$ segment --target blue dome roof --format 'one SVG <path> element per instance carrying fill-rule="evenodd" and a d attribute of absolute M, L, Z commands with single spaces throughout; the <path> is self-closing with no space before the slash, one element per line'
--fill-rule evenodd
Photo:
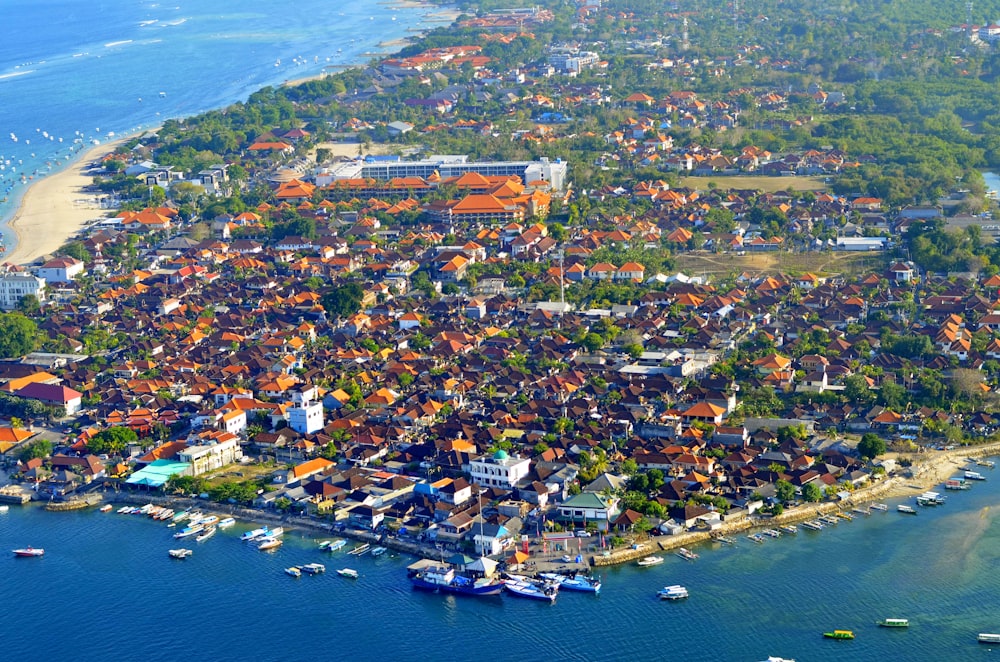
<path fill-rule="evenodd" d="M 493 456 L 494 460 L 505 460 L 509 457 L 507 452 L 501 449 L 495 452 Z"/>

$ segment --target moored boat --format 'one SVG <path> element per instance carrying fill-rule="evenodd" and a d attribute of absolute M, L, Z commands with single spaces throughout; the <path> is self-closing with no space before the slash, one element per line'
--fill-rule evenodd
<path fill-rule="evenodd" d="M 665 560 L 661 557 L 655 556 L 647 556 L 637 561 L 637 565 L 641 567 L 650 567 L 660 564 Z"/>
<path fill-rule="evenodd" d="M 712 539 L 722 544 L 729 545 L 735 545 L 736 541 L 733 539 L 723 535 L 718 535 Z"/>
<path fill-rule="evenodd" d="M 897 507 L 897 511 L 901 513 L 908 514 L 916 515 L 917 511 L 911 507 L 900 503 Z"/>
<path fill-rule="evenodd" d="M 1000 634 L 990 633 L 979 633 L 977 639 L 979 643 L 989 643 L 1000 644 Z"/>
<path fill-rule="evenodd" d="M 356 579 L 360 576 L 356 570 L 349 568 L 343 568 L 336 571 L 339 575 L 343 577 L 354 579 Z"/>
<path fill-rule="evenodd" d="M 888 506 L 883 503 L 872 503 L 869 508 L 883 512 L 888 511 Z"/>
<path fill-rule="evenodd" d="M 27 548 L 13 549 L 13 554 L 17 557 L 40 557 L 44 555 L 44 549 L 39 548 L 35 548 L 28 546 Z"/>
<path fill-rule="evenodd" d="M 695 560 L 699 558 L 697 554 L 687 549 L 688 548 L 681 547 L 675 552 L 677 556 L 686 560 Z"/>
<path fill-rule="evenodd" d="M 787 525 L 780 527 L 784 532 L 790 534 L 797 534 L 799 529 L 794 525 Z"/>
<path fill-rule="evenodd" d="M 191 536 L 196 535 L 203 531 L 204 527 L 199 524 L 194 525 L 186 527 L 172 536 L 176 539 L 179 539 Z"/>
<path fill-rule="evenodd" d="M 831 632 L 824 632 L 823 637 L 832 639 L 847 640 L 855 638 L 853 631 L 847 630 L 835 630 Z"/>
<path fill-rule="evenodd" d="M 219 521 L 217 528 L 226 528 L 235 525 L 236 521 L 234 517 L 228 517 Z"/>
<path fill-rule="evenodd" d="M 302 573 L 300 568 L 296 566 L 285 568 L 284 572 L 289 575 L 296 578 L 300 577 Z"/>
<path fill-rule="evenodd" d="M 557 596 L 558 590 L 558 586 L 552 583 L 546 583 L 541 585 L 528 581 L 512 579 L 504 580 L 504 584 L 508 592 L 515 596 L 538 600 L 542 600 L 550 602 L 554 602 Z"/>
<path fill-rule="evenodd" d="M 216 533 L 217 529 L 213 526 L 203 530 L 204 531 L 195 537 L 196 542 L 201 542 L 211 537 Z"/>
<path fill-rule="evenodd" d="M 261 551 L 268 551 L 280 547 L 283 543 L 282 539 L 266 536 L 256 541 L 257 549 Z"/>
<path fill-rule="evenodd" d="M 325 572 L 326 569 L 324 564 L 319 563 L 309 563 L 300 567 L 302 571 L 308 574 L 319 574 Z"/>
<path fill-rule="evenodd" d="M 877 625 L 882 627 L 899 628 L 905 628 L 909 626 L 908 619 L 892 618 L 888 618 L 877 621 Z"/>
<path fill-rule="evenodd" d="M 210 527 L 216 525 L 220 522 L 220 518 L 216 515 L 210 515 L 202 518 L 199 523 L 205 527 Z"/>
<path fill-rule="evenodd" d="M 193 554 L 193 550 L 181 548 L 179 549 L 172 549 L 168 550 L 168 553 L 171 558 L 180 559 L 184 559 Z"/>
<path fill-rule="evenodd" d="M 665 587 L 657 592 L 657 597 L 662 600 L 677 600 L 689 597 L 688 589 L 681 585 L 671 585 Z"/>
<path fill-rule="evenodd" d="M 764 542 L 764 538 L 761 534 L 757 533 L 747 534 L 748 539 L 756 543 L 761 544 Z"/>
<path fill-rule="evenodd" d="M 345 547 L 347 543 L 346 540 L 340 539 L 342 540 L 337 540 L 330 543 L 327 547 L 327 551 L 332 552 L 336 551 Z"/>
<path fill-rule="evenodd" d="M 819 522 L 814 520 L 812 521 L 806 521 L 802 523 L 804 527 L 811 530 L 818 531 L 822 530 L 825 527 Z"/>
<path fill-rule="evenodd" d="M 963 477 L 969 480 L 986 481 L 986 477 L 982 474 L 978 472 L 972 471 L 965 471 Z"/>
<path fill-rule="evenodd" d="M 361 555 L 367 553 L 371 547 L 369 543 L 364 543 L 357 546 L 348 552 L 349 555 Z"/>
<path fill-rule="evenodd" d="M 774 529 L 765 529 L 762 533 L 767 536 L 774 538 L 778 538 L 782 535 L 778 530 Z"/>
<path fill-rule="evenodd" d="M 240 537 L 240 541 L 248 542 L 260 537 L 266 536 L 268 530 L 266 526 L 243 533 Z"/>
<path fill-rule="evenodd" d="M 414 588 L 479 597 L 497 595 L 504 589 L 504 583 L 493 579 L 484 577 L 475 578 L 459 574 L 452 567 L 444 565 L 432 565 L 417 571 L 411 578 Z"/>
<path fill-rule="evenodd" d="M 114 507 L 110 504 L 106 504 L 99 509 L 100 512 L 108 512 L 112 510 L 113 508 Z"/>
<path fill-rule="evenodd" d="M 378 546 L 371 549 L 371 555 L 376 557 L 380 556 L 384 554 L 388 551 L 385 547 Z"/>
<path fill-rule="evenodd" d="M 557 583 L 561 589 L 573 591 L 598 593 L 603 585 L 600 579 L 583 575 L 575 575 L 569 576 L 556 573 L 539 573 L 539 577 L 545 580 Z"/>

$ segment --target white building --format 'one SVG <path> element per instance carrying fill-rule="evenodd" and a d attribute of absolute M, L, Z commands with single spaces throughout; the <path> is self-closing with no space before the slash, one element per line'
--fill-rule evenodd
<path fill-rule="evenodd" d="M 75 277 L 83 272 L 85 264 L 81 261 L 72 257 L 60 257 L 50 260 L 37 269 L 37 275 L 42 278 L 48 283 L 68 283 L 73 281 Z"/>
<path fill-rule="evenodd" d="M 177 454 L 179 461 L 190 463 L 191 467 L 191 475 L 195 476 L 219 469 L 230 464 L 237 462 L 243 457 L 242 449 L 239 443 L 239 438 L 234 435 L 226 435 L 209 444 L 190 446 Z"/>
<path fill-rule="evenodd" d="M 469 464 L 472 482 L 483 487 L 495 487 L 509 490 L 529 473 L 530 459 L 511 456 L 505 451 L 499 450 L 490 457 L 484 457 L 470 462 Z"/>
<path fill-rule="evenodd" d="M 324 411 L 322 403 L 316 402 L 293 407 L 288 410 L 288 419 L 289 427 L 302 434 L 311 434 L 321 430 L 324 426 Z"/>
<path fill-rule="evenodd" d="M 24 296 L 34 296 L 41 303 L 45 301 L 45 279 L 37 276 L 22 272 L 9 271 L 0 278 L 0 308 L 7 310 L 14 310 Z"/>

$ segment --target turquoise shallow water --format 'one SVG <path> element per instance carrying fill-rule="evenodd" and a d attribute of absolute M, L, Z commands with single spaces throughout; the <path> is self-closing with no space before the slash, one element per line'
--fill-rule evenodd
<path fill-rule="evenodd" d="M 407 556 L 355 557 L 317 552 L 312 532 L 291 532 L 284 546 L 274 554 L 259 553 L 238 541 L 244 523 L 193 547 L 196 554 L 183 562 L 169 559 L 165 550 L 178 546 L 164 525 L 145 518 L 97 512 L 52 513 L 32 507 L 0 514 L 0 602 L 3 606 L 4 659 L 33 660 L 179 659 L 264 660 L 303 659 L 321 650 L 334 659 L 481 659 L 486 652 L 501 659 L 594 660 L 764 660 L 769 654 L 808 660 L 969 660 L 995 658 L 1000 652 L 976 643 L 976 633 L 1000 630 L 998 557 L 1000 553 L 1000 472 L 988 472 L 989 480 L 961 493 L 952 492 L 947 505 L 912 516 L 881 512 L 819 532 L 805 532 L 756 545 L 742 538 L 736 547 L 702 546 L 694 563 L 667 554 L 665 563 L 647 570 L 628 565 L 605 570 L 602 595 L 562 593 L 553 606 L 513 598 L 473 599 L 412 591 L 406 578 Z M 664 603 L 653 598 L 657 588 L 674 583 L 686 584 L 692 596 L 686 602 Z M 312 561 L 325 562 L 329 572 L 316 577 L 288 578 L 282 568 Z M 75 634 L 64 652 L 37 645 L 69 627 Z M 27 545 L 46 548 L 43 559 L 14 559 L 6 550 Z M 886 617 L 909 618 L 912 626 L 904 632 L 877 628 L 874 621 Z M 858 639 L 848 642 L 822 640 L 821 632 L 837 628 L 854 629 Z M 348 565 L 362 573 L 357 581 L 344 580 L 332 571 Z"/>
<path fill-rule="evenodd" d="M 372 52 L 385 51 L 379 44 L 413 35 L 407 29 L 439 26 L 432 8 L 400 8 L 374 1 L 302 0 L 293 4 L 260 0 L 172 0 L 165 2 L 122 0 L 83 2 L 76 0 L 0 0 L 0 219 L 10 218 L 28 183 L 61 168 L 74 151 L 110 137 L 157 125 L 167 118 L 187 116 L 242 100 L 258 88 L 329 71 L 329 67 L 367 62 Z"/>

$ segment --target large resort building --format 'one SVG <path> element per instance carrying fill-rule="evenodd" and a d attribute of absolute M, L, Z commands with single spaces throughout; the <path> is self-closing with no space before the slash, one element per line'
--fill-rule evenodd
<path fill-rule="evenodd" d="M 553 160 L 543 158 L 538 161 L 503 161 L 491 162 L 469 161 L 466 155 L 437 155 L 418 161 L 404 161 L 396 157 L 368 157 L 363 160 L 347 161 L 326 169 L 315 176 L 316 184 L 322 188 L 338 180 L 367 178 L 384 181 L 405 177 L 428 178 L 435 174 L 443 179 L 462 176 L 467 173 L 476 173 L 488 177 L 518 176 L 527 186 L 539 181 L 547 181 L 552 190 L 562 191 L 566 185 L 567 164 L 559 159 Z"/>

